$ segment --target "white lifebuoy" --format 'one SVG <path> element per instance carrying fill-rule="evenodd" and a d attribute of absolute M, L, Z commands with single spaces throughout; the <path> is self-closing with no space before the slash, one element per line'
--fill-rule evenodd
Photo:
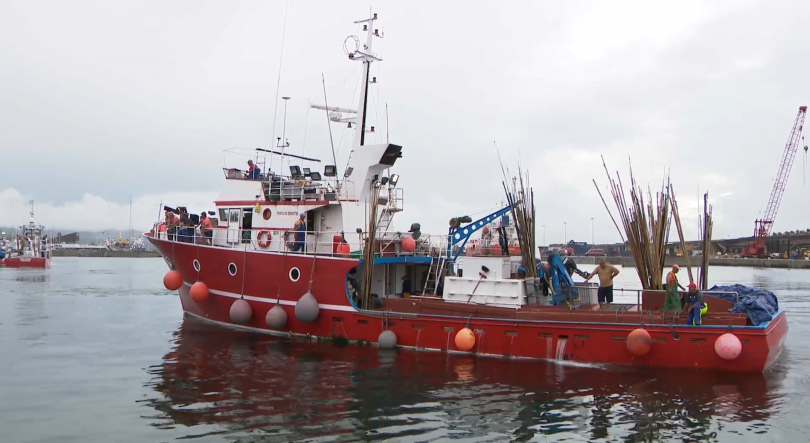
<path fill-rule="evenodd" d="M 265 230 L 261 230 L 257 235 L 257 242 L 259 247 L 263 248 L 267 248 L 270 244 L 272 237 L 272 232 Z"/>

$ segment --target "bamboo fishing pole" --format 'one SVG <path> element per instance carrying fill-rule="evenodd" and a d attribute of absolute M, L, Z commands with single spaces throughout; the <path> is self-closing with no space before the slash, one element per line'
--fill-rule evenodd
<path fill-rule="evenodd" d="M 686 249 L 685 242 L 680 219 L 678 207 L 674 192 L 674 187 L 670 184 L 670 196 L 672 211 L 679 237 L 681 246 L 682 254 L 684 258 L 688 273 L 689 283 L 695 283 L 692 272 L 690 262 L 689 255 Z"/>

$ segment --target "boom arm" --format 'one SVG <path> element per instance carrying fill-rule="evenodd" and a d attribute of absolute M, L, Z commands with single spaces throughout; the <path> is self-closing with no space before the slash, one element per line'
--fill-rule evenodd
<path fill-rule="evenodd" d="M 766 238 L 770 235 L 773 224 L 779 208 L 801 138 L 807 107 L 802 105 L 799 110 L 789 137 L 784 149 L 781 161 L 765 211 L 762 218 L 755 220 L 755 227 L 754 238 L 752 247 L 754 254 L 746 254 L 751 255 L 760 254 L 764 247 Z"/>
<path fill-rule="evenodd" d="M 464 247 L 472 234 L 476 232 L 499 217 L 510 212 L 512 207 L 508 204 L 507 206 L 463 227 L 451 227 L 448 234 L 447 257 L 455 261 L 462 252 Z M 456 253 L 452 255 L 452 246 L 461 243 Z M 514 203 L 518 204 L 519 202 Z"/>

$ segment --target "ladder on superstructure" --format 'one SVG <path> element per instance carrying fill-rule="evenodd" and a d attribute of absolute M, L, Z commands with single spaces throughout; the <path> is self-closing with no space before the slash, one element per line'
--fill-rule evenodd
<path fill-rule="evenodd" d="M 388 208 L 384 208 L 377 224 L 377 232 L 386 232 L 390 226 L 395 213 Z"/>
<path fill-rule="evenodd" d="M 444 272 L 447 257 L 441 256 L 439 257 L 432 257 L 428 272 L 423 289 L 422 295 L 437 295 L 438 286 Z"/>

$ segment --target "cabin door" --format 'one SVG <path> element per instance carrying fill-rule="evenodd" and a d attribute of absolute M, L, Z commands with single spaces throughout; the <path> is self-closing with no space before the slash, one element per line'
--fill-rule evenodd
<path fill-rule="evenodd" d="M 227 242 L 231 244 L 236 243 L 240 243 L 241 239 L 240 231 L 242 218 L 242 208 L 232 208 L 229 209 L 227 237 Z"/>

